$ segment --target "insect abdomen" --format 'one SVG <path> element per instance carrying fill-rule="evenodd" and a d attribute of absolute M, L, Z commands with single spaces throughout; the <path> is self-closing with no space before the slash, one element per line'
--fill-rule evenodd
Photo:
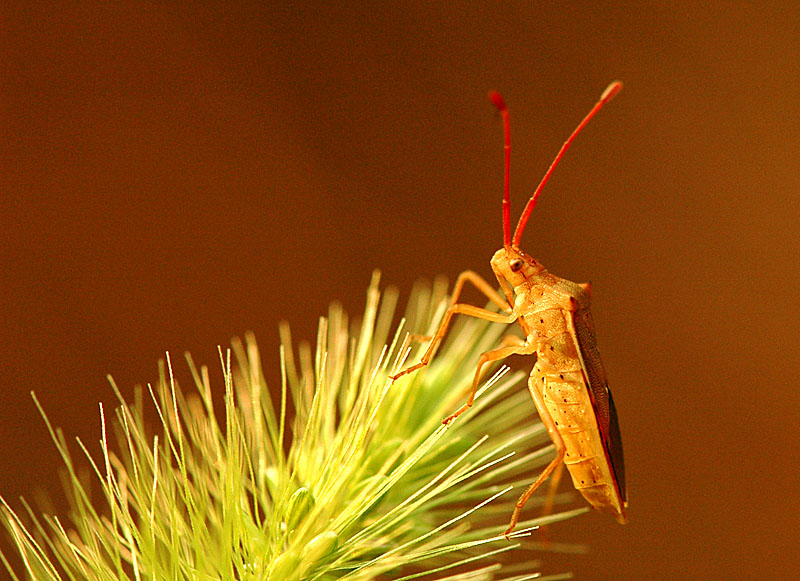
<path fill-rule="evenodd" d="M 537 349 L 537 361 L 532 374 L 532 383 L 539 390 L 566 448 L 565 461 L 574 485 L 592 506 L 624 520 L 623 511 L 615 486 L 611 467 L 602 444 L 602 438 L 582 369 L 580 358 L 571 335 L 566 330 L 540 340 Z M 565 313 L 556 308 L 537 314 L 536 324 L 539 320 L 549 318 L 549 329 L 566 329 Z M 553 321 L 557 317 L 563 321 Z"/>

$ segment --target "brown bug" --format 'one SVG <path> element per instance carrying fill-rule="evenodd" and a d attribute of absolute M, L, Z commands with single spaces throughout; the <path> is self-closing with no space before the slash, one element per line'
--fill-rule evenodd
<path fill-rule="evenodd" d="M 519 242 L 530 215 L 544 186 L 571 143 L 596 113 L 621 90 L 622 84 L 618 80 L 608 86 L 598 101 L 565 142 L 524 209 L 512 238 L 510 230 L 510 195 L 509 191 L 510 133 L 507 107 L 500 93 L 492 92 L 488 96 L 502 116 L 504 133 L 504 184 L 503 215 L 504 245 L 491 259 L 491 267 L 505 297 L 501 296 L 484 278 L 471 271 L 462 272 L 456 281 L 450 305 L 437 331 L 419 362 L 394 375 L 393 381 L 428 364 L 436 347 L 443 339 L 453 315 L 462 314 L 490 321 L 508 324 L 518 322 L 525 337 L 507 335 L 498 347 L 481 354 L 467 402 L 443 422 L 449 423 L 472 406 L 484 364 L 515 354 L 536 354 L 536 362 L 528 381 L 529 391 L 556 450 L 556 456 L 517 501 L 506 535 L 514 530 L 522 509 L 533 493 L 556 468 L 555 484 L 565 463 L 575 486 L 592 506 L 615 517 L 620 524 L 626 523 L 625 509 L 627 505 L 622 445 L 616 411 L 597 348 L 590 308 L 590 284 L 578 284 L 549 273 L 539 262 L 519 248 Z M 498 313 L 457 301 L 467 281 L 471 283 L 503 311 Z"/>

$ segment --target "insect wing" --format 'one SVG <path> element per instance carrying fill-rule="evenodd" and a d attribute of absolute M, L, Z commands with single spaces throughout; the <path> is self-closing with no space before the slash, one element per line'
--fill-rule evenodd
<path fill-rule="evenodd" d="M 627 499 L 625 485 L 625 474 L 622 443 L 617 415 L 615 407 L 610 389 L 606 386 L 605 390 L 608 396 L 609 418 L 608 435 L 606 445 L 614 472 L 623 505 L 627 505 Z"/>
<path fill-rule="evenodd" d="M 596 340 L 593 331 L 594 326 L 587 302 L 573 314 L 574 332 L 583 370 L 603 441 L 603 445 L 615 477 L 617 486 L 622 503 L 626 504 L 625 474 L 622 443 L 616 410 L 596 344 Z"/>

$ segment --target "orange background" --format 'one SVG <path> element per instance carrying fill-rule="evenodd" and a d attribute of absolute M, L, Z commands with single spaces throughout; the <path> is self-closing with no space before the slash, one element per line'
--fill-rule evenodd
<path fill-rule="evenodd" d="M 334 298 L 358 314 L 373 267 L 406 295 L 414 279 L 475 269 L 489 277 L 488 259 L 501 242 L 501 126 L 485 96 L 491 87 L 503 91 L 511 109 L 514 217 L 563 140 L 611 79 L 622 78 L 627 86 L 579 138 L 545 191 L 522 245 L 559 276 L 593 282 L 595 323 L 624 434 L 631 522 L 623 528 L 601 514 L 589 514 L 557 528 L 559 540 L 588 542 L 593 552 L 572 559 L 578 579 L 794 578 L 797 565 L 798 471 L 797 307 L 800 125 L 800 51 L 798 6 L 701 8 L 694 1 L 654 6 L 584 2 L 531 9 L 495 5 L 454 9 L 404 2 L 361 10 L 314 2 L 304 6 L 201 6 L 151 2 L 95 7 L 6 5 L 2 19 L 2 197 L 2 323 L 0 409 L 0 493 L 12 499 L 40 485 L 56 493 L 57 456 L 28 393 L 35 390 L 55 424 L 93 444 L 100 437 L 97 401 L 115 403 L 104 376 L 110 372 L 128 396 L 134 384 L 156 380 L 156 361 L 169 349 L 180 375 L 184 349 L 211 368 L 221 390 L 216 346 L 249 329 L 256 331 L 274 384 L 277 377 L 277 322 L 287 318 L 297 338 L 314 339 L 317 320 Z M 545 556 L 548 573 L 563 570 L 563 561 Z"/>

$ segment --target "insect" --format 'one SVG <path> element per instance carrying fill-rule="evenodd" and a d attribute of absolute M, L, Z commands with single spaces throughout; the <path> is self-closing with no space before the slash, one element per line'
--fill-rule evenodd
<path fill-rule="evenodd" d="M 490 265 L 504 296 L 482 277 L 472 271 L 461 272 L 456 282 L 449 307 L 439 327 L 419 362 L 393 375 L 393 380 L 428 365 L 437 346 L 443 340 L 453 315 L 460 314 L 505 324 L 519 323 L 524 336 L 507 335 L 497 348 L 481 353 L 467 403 L 442 421 L 448 424 L 471 407 L 485 364 L 516 354 L 536 355 L 536 362 L 527 382 L 530 394 L 556 450 L 556 455 L 517 501 L 506 535 L 514 530 L 522 509 L 533 493 L 554 471 L 553 483 L 557 482 L 565 464 L 570 473 L 574 486 L 594 508 L 612 514 L 621 525 L 626 522 L 625 509 L 627 505 L 622 445 L 616 411 L 597 348 L 590 308 L 590 285 L 571 282 L 550 273 L 535 259 L 519 248 L 520 238 L 542 190 L 569 146 L 597 112 L 621 90 L 622 84 L 618 80 L 609 85 L 597 102 L 564 143 L 524 209 L 512 238 L 510 227 L 510 133 L 507 107 L 500 93 L 492 92 L 488 96 L 502 116 L 504 135 L 503 247 L 493 254 Z M 466 283 L 471 283 L 502 311 L 497 312 L 457 302 Z"/>

